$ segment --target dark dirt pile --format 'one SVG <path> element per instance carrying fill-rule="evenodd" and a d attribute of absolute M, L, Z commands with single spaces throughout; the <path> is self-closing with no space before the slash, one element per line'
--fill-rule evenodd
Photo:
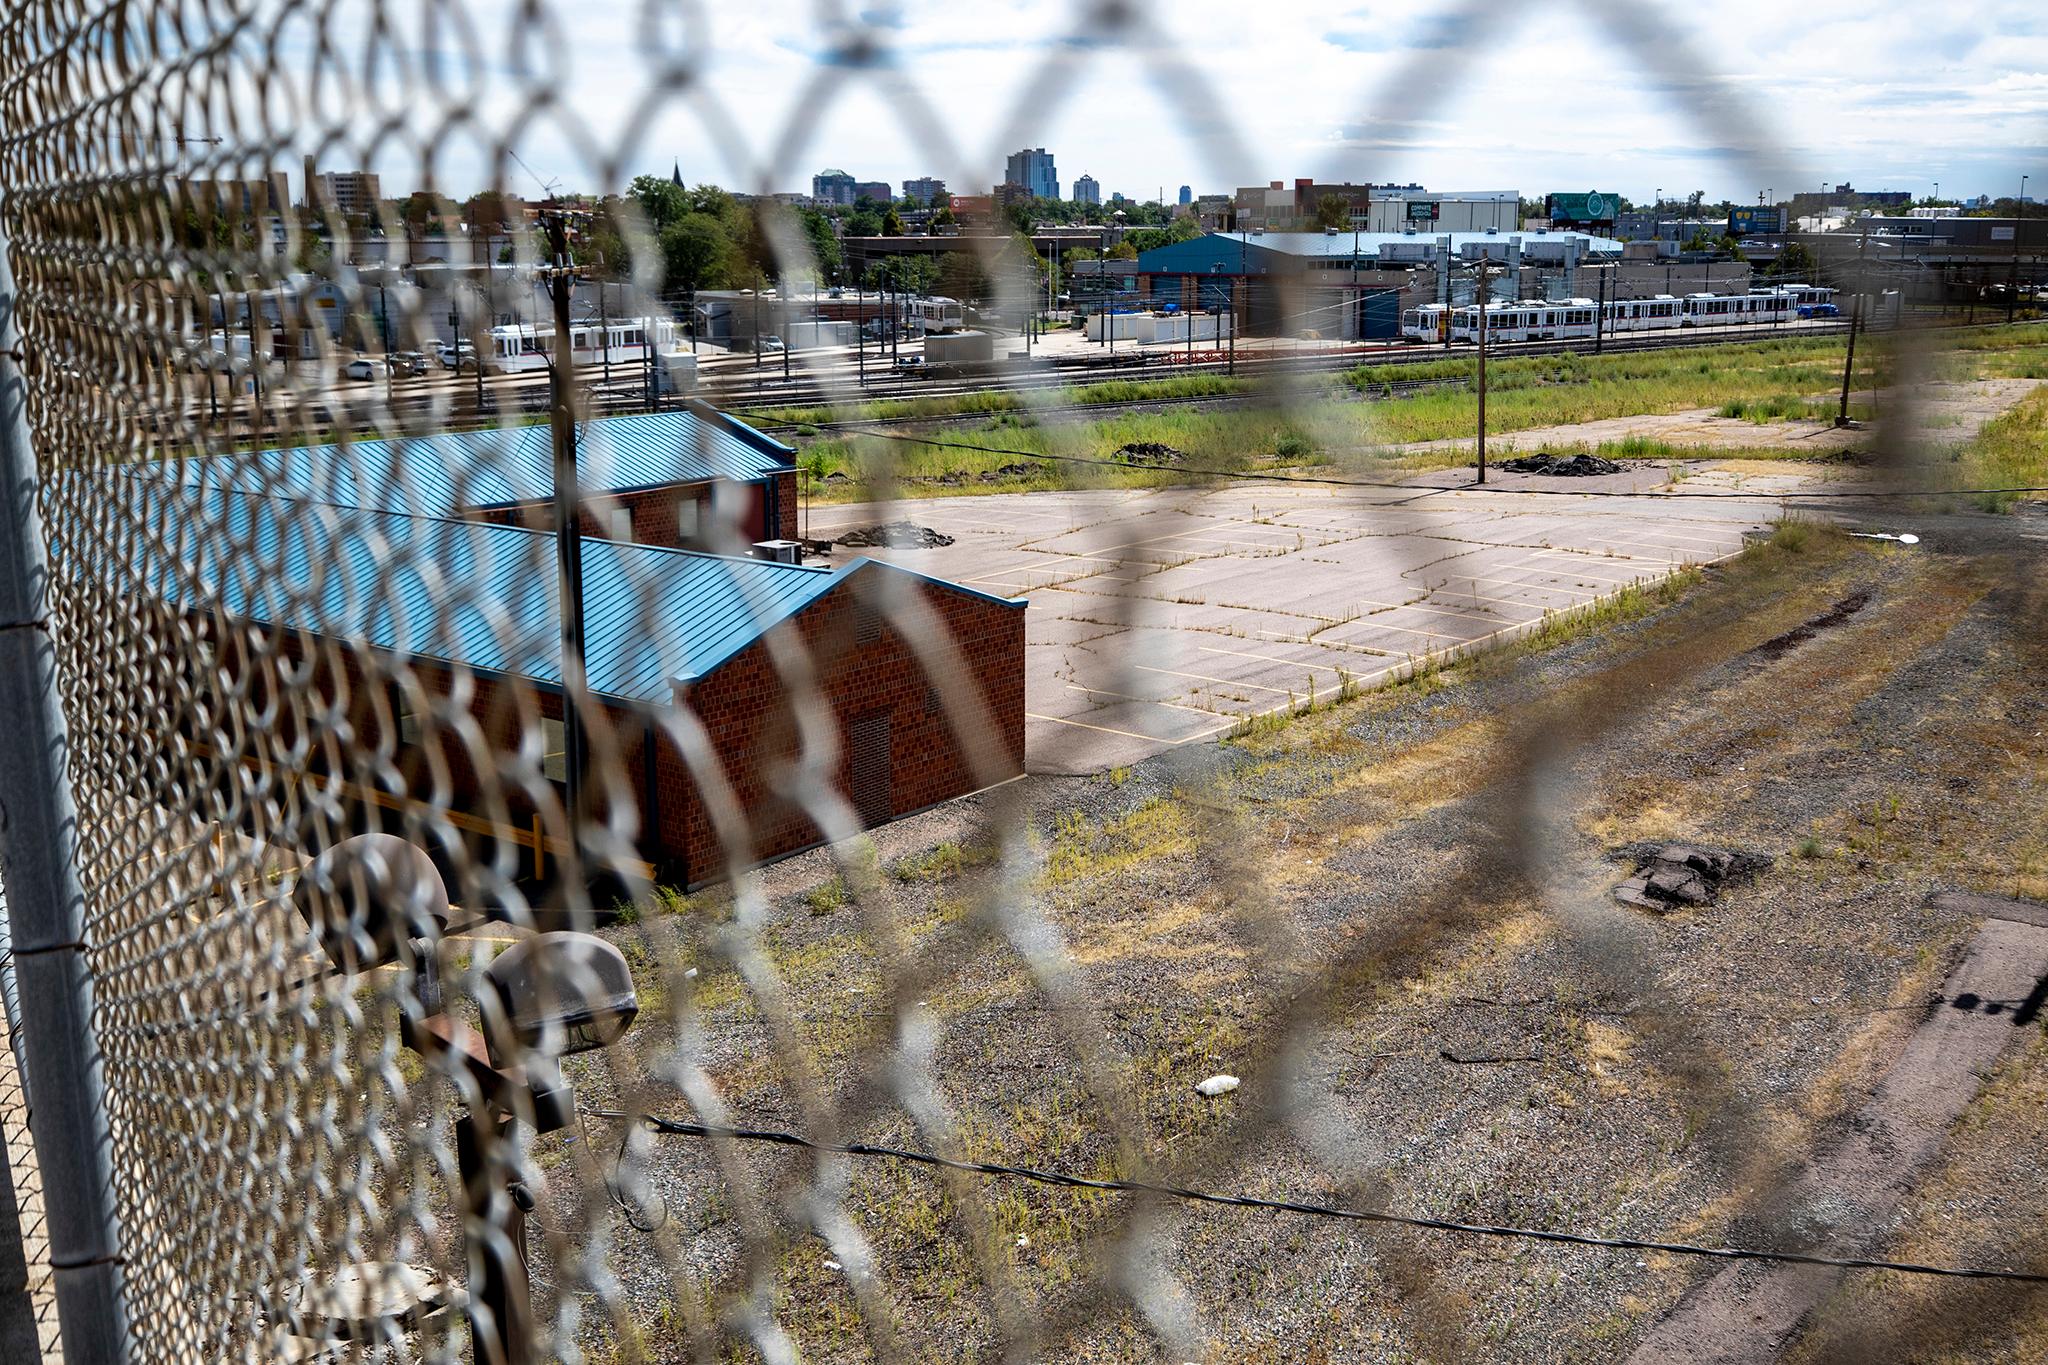
<path fill-rule="evenodd" d="M 1116 457 L 1132 463 L 1151 464 L 1177 464 L 1187 459 L 1186 453 L 1163 443 L 1153 442 L 1132 442 L 1119 447 L 1115 453 Z"/>
<path fill-rule="evenodd" d="M 1532 455 L 1501 461 L 1498 466 L 1503 471 L 1563 477 L 1603 475 L 1624 472 L 1624 466 L 1614 461 L 1583 453 L 1564 458 L 1543 451 Z"/>
<path fill-rule="evenodd" d="M 936 548 L 953 545 L 954 537 L 904 520 L 845 532 L 833 543 L 846 547 Z"/>
<path fill-rule="evenodd" d="M 1770 864 L 1769 858 L 1699 844 L 1674 843 L 1633 845 L 1620 852 L 1635 862 L 1636 874 L 1615 887 L 1615 897 L 1624 903 L 1664 913 L 1683 908 L 1711 904 L 1725 884 L 1750 878 Z"/>

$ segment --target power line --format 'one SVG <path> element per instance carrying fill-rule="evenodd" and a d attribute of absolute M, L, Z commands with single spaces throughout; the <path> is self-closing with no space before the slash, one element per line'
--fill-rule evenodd
<path fill-rule="evenodd" d="M 844 434 L 986 454 L 1117 469 L 1136 469 L 1206 475 L 1218 478 L 1326 486 L 1386 489 L 1419 494 L 1462 491 L 1467 485 L 1436 486 L 1406 482 L 1281 473 L 1276 471 L 1236 470 L 1205 466 L 1117 460 L 998 447 L 860 427 L 842 427 Z M 1661 492 L 1486 485 L 1488 493 L 1589 498 L 1726 499 L 1753 501 L 1981 496 L 2048 492 L 2048 485 L 1928 490 L 1828 490 L 1745 493 L 1677 490 Z M 733 414 L 750 423 L 774 423 L 779 420 L 769 414 L 740 411 Z"/>
<path fill-rule="evenodd" d="M 693 1123 L 645 1115 L 637 1117 L 654 1132 L 665 1135 L 719 1138 L 800 1148 L 818 1152 L 895 1160 L 983 1175 L 1020 1179 L 1048 1185 L 1115 1192 L 1155 1194 L 1188 1201 L 1367 1222 L 1464 1235 L 1530 1240 L 1602 1249 L 1646 1251 L 1716 1259 L 1810 1265 L 1850 1270 L 1877 1270 L 1926 1276 L 2048 1283 L 2048 1274 L 1989 1268 L 1937 1266 L 1854 1257 L 1836 1257 L 1744 1247 L 1720 1247 L 1625 1238 L 1517 1226 L 1478 1224 L 1374 1210 L 1212 1192 L 1131 1180 L 1103 1180 L 1028 1167 L 957 1160 L 926 1152 L 862 1143 L 820 1143 L 791 1132 Z M 618 1110 L 590 1111 L 589 1117 L 618 1121 L 635 1117 Z"/>

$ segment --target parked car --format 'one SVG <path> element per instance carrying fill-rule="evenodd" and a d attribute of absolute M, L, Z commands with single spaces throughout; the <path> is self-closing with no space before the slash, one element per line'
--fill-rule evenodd
<path fill-rule="evenodd" d="M 780 353 L 786 349 L 783 340 L 776 336 L 764 336 L 757 339 L 755 345 L 756 351 L 763 354 Z"/>
<path fill-rule="evenodd" d="M 459 372 L 464 369 L 473 369 L 477 365 L 473 346 L 466 342 L 452 343 L 442 343 L 437 348 L 436 355 L 440 364 L 445 368 Z"/>
<path fill-rule="evenodd" d="M 342 373 L 345 378 L 358 381 L 368 381 L 379 377 L 383 372 L 381 362 L 368 357 L 358 356 L 344 366 Z"/>
<path fill-rule="evenodd" d="M 427 372 L 428 364 L 426 357 L 421 353 L 414 351 L 401 351 L 390 356 L 389 362 L 395 375 L 422 376 Z"/>

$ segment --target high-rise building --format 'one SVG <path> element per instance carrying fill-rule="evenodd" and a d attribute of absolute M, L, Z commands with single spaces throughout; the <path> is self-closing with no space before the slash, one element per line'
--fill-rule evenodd
<path fill-rule="evenodd" d="M 379 175 L 364 171 L 316 172 L 313 158 L 307 157 L 304 162 L 305 197 L 309 206 L 337 213 L 345 217 L 366 216 L 374 212 L 382 196 Z"/>
<path fill-rule="evenodd" d="M 1059 186 L 1053 154 L 1041 147 L 1020 150 L 1007 156 L 1005 182 L 1024 186 L 1032 196 L 1048 199 L 1059 199 Z"/>
<path fill-rule="evenodd" d="M 812 198 L 817 204 L 850 206 L 857 196 L 857 183 L 851 175 L 839 169 L 826 169 L 812 177 Z"/>
<path fill-rule="evenodd" d="M 1099 206 L 1101 202 L 1101 194 L 1099 183 L 1092 175 L 1084 173 L 1073 182 L 1073 198 L 1075 202 L 1086 205 Z"/>
<path fill-rule="evenodd" d="M 1178 195 L 1178 203 L 1184 207 L 1193 203 L 1193 192 L 1191 186 L 1183 183 L 1179 188 Z"/>
<path fill-rule="evenodd" d="M 929 204 L 948 197 L 948 188 L 944 179 L 933 177 L 918 177 L 907 179 L 903 184 L 903 194 L 905 198 L 925 204 Z"/>
<path fill-rule="evenodd" d="M 893 191 L 889 182 L 857 182 L 854 188 L 856 200 L 863 197 L 873 200 L 879 204 L 885 204 L 893 201 Z"/>

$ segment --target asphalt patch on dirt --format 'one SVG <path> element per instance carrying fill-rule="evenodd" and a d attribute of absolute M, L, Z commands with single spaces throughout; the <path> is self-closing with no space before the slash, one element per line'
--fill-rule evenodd
<path fill-rule="evenodd" d="M 1869 604 L 1872 594 L 1866 590 L 1859 590 L 1835 603 L 1828 611 L 1756 647 L 1751 653 L 1752 658 L 1773 660 L 1815 637 L 1819 632 L 1838 626 Z"/>
<path fill-rule="evenodd" d="M 954 537 L 904 520 L 849 531 L 837 537 L 833 544 L 845 547 L 936 548 L 953 545 Z"/>
<path fill-rule="evenodd" d="M 1187 458 L 1186 453 L 1164 443 L 1152 442 L 1131 442 L 1120 447 L 1114 452 L 1116 457 L 1130 463 L 1154 465 L 1167 464 L 1179 464 Z"/>
<path fill-rule="evenodd" d="M 1616 858 L 1634 863 L 1635 874 L 1615 887 L 1614 895 L 1620 902 L 1662 914 L 1712 904 L 1726 886 L 1750 879 L 1771 864 L 1770 857 L 1698 844 L 1680 843 L 1651 843 L 1629 845 L 1616 852 Z"/>
<path fill-rule="evenodd" d="M 1585 453 L 1564 457 L 1544 452 L 1500 461 L 1497 468 L 1509 472 L 1561 477 L 1581 477 L 1625 473 L 1625 466 L 1617 462 Z"/>

